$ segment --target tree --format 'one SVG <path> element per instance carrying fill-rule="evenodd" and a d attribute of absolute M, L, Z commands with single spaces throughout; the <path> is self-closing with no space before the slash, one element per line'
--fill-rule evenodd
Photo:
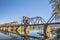
<path fill-rule="evenodd" d="M 50 4 L 52 5 L 53 10 L 53 14 L 54 14 L 56 19 L 60 19 L 60 0 L 50 0 Z"/>
<path fill-rule="evenodd" d="M 56 31 L 57 37 L 58 38 L 60 38 L 60 29 L 59 27 Z"/>

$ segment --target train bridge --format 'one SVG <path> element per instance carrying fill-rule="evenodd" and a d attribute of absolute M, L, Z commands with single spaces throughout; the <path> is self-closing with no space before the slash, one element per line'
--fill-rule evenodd
<path fill-rule="evenodd" d="M 49 38 L 50 36 L 50 30 L 51 32 L 50 27 L 52 28 L 54 27 L 59 28 L 60 28 L 59 26 L 60 24 L 60 22 L 52 23 L 46 23 L 46 22 L 43 18 L 38 16 L 38 17 L 29 18 L 25 16 L 23 18 L 23 24 L 19 24 L 15 22 L 8 23 L 0 25 L 0 31 L 6 34 L 9 33 L 14 33 L 18 35 L 23 36 L 33 37 L 33 36 L 28 35 L 30 34 L 30 30 L 34 30 L 41 29 L 45 31 L 43 31 L 44 33 L 45 38 Z M 48 21 L 52 22 L 50 20 L 52 17 L 47 21 L 50 22 Z M 23 31 L 24 33 L 24 35 L 20 35 L 22 34 Z M 36 37 L 34 37 L 34 38 L 38 38 Z"/>

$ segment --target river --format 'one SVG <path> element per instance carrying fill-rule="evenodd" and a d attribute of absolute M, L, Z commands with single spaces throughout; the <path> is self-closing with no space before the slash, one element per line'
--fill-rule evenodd
<path fill-rule="evenodd" d="M 25 38 L 23 37 L 18 36 L 15 38 L 13 38 L 0 32 L 0 40 L 3 40 L 1 39 L 6 40 L 4 39 L 9 40 L 23 40 Z M 44 38 L 44 36 L 42 35 L 37 34 L 37 32 L 39 32 L 43 34 L 43 30 L 39 31 L 40 30 L 31 30 L 30 33 L 31 36 L 39 37 Z M 30 40 L 34 40 L 31 38 L 27 39 Z M 52 33 L 51 36 L 49 37 L 52 37 Z M 22 34 L 24 34 L 23 32 Z"/>

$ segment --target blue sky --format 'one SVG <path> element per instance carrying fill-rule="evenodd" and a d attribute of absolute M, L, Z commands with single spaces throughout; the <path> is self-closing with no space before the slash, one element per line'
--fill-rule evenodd
<path fill-rule="evenodd" d="M 49 3 L 49 0 L 0 0 L 0 24 L 6 23 L 14 21 L 18 21 L 20 23 L 22 19 L 23 16 L 34 17 L 39 16 L 43 17 L 46 21 L 51 17 L 52 9 Z"/>

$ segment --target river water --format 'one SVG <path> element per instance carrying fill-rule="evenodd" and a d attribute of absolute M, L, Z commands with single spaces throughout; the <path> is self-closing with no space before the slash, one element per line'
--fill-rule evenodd
<path fill-rule="evenodd" d="M 0 40 L 24 40 L 24 37 L 17 36 L 16 38 L 13 38 L 9 36 L 2 33 L 0 33 Z M 39 32 L 43 34 L 43 30 L 39 31 L 40 30 L 31 30 L 30 33 L 31 36 L 40 37 L 40 38 L 44 38 L 44 36 L 42 35 L 37 34 L 37 32 Z M 30 40 L 34 40 L 31 38 L 27 39 Z M 51 36 L 52 38 L 52 33 Z M 22 34 L 24 34 L 23 32 Z M 37 40 L 38 40 L 38 39 L 37 38 Z"/>

